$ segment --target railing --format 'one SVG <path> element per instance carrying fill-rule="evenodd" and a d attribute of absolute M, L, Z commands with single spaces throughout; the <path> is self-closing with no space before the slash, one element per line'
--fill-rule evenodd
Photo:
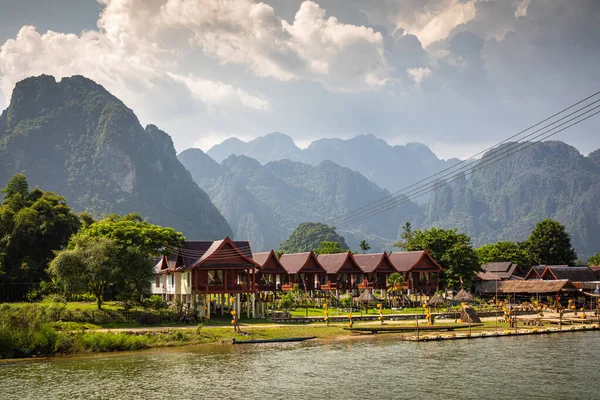
<path fill-rule="evenodd" d="M 335 290 L 339 287 L 338 286 L 336 282 L 329 282 L 326 284 L 321 285 L 320 289 L 323 290 Z"/>
<path fill-rule="evenodd" d="M 269 291 L 273 292 L 282 290 L 282 286 L 281 284 L 269 283 L 258 283 L 257 286 L 258 290 L 264 292 Z"/>
<path fill-rule="evenodd" d="M 221 284 L 200 284 L 192 287 L 197 291 L 205 293 L 221 293 L 244 292 L 252 292 L 254 291 L 251 285 L 247 284 L 228 284 L 227 285 Z"/>

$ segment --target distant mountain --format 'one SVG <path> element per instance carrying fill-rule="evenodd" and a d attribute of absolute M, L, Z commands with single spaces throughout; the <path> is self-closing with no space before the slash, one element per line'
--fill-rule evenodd
<path fill-rule="evenodd" d="M 189 149 L 179 154 L 179 159 L 190 172 L 200 187 L 207 191 L 215 204 L 230 223 L 237 236 L 249 239 L 256 250 L 278 249 L 281 243 L 300 223 L 309 221 L 340 222 L 339 217 L 355 209 L 389 195 L 388 191 L 380 188 L 360 174 L 327 160 L 316 166 L 284 160 L 261 165 L 257 160 L 244 156 L 231 155 L 219 165 L 199 149 Z M 423 214 L 422 209 L 412 202 L 408 202 L 390 212 L 363 220 L 337 226 L 338 230 L 346 239 L 350 247 L 357 249 L 360 241 L 366 239 L 373 249 L 391 249 L 391 243 L 398 237 L 398 226 L 408 220 L 418 223 Z"/>
<path fill-rule="evenodd" d="M 322 139 L 311 143 L 307 149 L 302 150 L 298 148 L 290 137 L 280 133 L 273 133 L 246 143 L 232 138 L 210 149 L 207 154 L 219 162 L 227 158 L 230 154 L 243 155 L 254 158 L 264 164 L 270 161 L 276 161 L 286 159 L 318 166 L 322 162 L 328 160 L 361 173 L 381 187 L 396 192 L 433 174 L 456 162 L 456 159 L 446 161 L 438 159 L 428 147 L 419 143 L 409 143 L 404 146 L 391 146 L 384 140 L 371 135 L 360 135 L 350 139 Z M 424 202 L 429 198 L 425 195 L 417 201 Z"/>
<path fill-rule="evenodd" d="M 213 239 L 232 234 L 232 230 L 206 194 L 194 182 L 190 174 L 177 159 L 171 138 L 152 124 L 143 129 L 133 112 L 101 86 L 86 78 L 79 76 L 65 78 L 58 82 L 50 75 L 24 79 L 15 86 L 9 107 L 0 115 L 0 185 L 4 186 L 10 177 L 16 172 L 24 171 L 31 186 L 35 186 L 64 195 L 72 208 L 79 211 L 88 211 L 97 216 L 109 213 L 121 213 L 138 212 L 151 222 L 181 230 L 188 239 Z"/>
<path fill-rule="evenodd" d="M 535 144 L 516 154 L 486 168 L 475 171 L 468 179 L 464 177 L 435 191 L 429 204 L 424 226 L 454 227 L 471 235 L 475 244 L 492 243 L 501 240 L 520 241 L 526 238 L 537 222 L 545 218 L 553 218 L 564 224 L 569 232 L 579 257 L 584 259 L 600 250 L 600 150 L 585 157 L 574 148 L 562 142 L 550 141 Z M 502 155 L 510 144 L 506 144 L 486 153 L 479 163 L 491 163 L 495 154 Z"/>

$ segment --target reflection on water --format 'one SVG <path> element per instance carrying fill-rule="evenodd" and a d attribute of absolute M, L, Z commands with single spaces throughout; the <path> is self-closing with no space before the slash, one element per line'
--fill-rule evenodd
<path fill-rule="evenodd" d="M 600 397 L 600 338 L 596 331 L 558 335 L 480 339 L 445 342 L 409 343 L 386 339 L 370 341 L 237 346 L 225 345 L 189 347 L 137 353 L 117 354 L 0 364 L 0 399 L 15 399 L 113 398 L 118 399 L 149 398 L 166 399 L 208 398 L 249 399 L 292 398 L 315 399 L 333 398 L 348 399 L 385 399 L 396 398 L 432 399 L 443 398 L 477 399 L 488 398 L 591 399 Z"/>

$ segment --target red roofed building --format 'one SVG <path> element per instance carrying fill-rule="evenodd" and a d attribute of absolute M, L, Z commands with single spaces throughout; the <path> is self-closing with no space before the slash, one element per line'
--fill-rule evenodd
<path fill-rule="evenodd" d="M 316 257 L 327 273 L 328 279 L 328 283 L 321 286 L 321 290 L 348 290 L 357 289 L 359 284 L 363 282 L 363 272 L 355 261 L 352 253 L 349 251 L 345 253 L 331 254 L 323 254 Z"/>
<path fill-rule="evenodd" d="M 320 290 L 321 286 L 328 284 L 327 276 L 327 272 L 319 262 L 313 251 L 308 252 L 291 254 L 282 254 L 279 261 L 288 274 L 283 276 L 282 286 L 282 290 L 291 290 L 294 284 L 298 284 L 299 288 L 306 291 Z"/>
<path fill-rule="evenodd" d="M 274 251 L 272 250 L 269 252 L 253 253 L 253 260 L 261 267 L 257 274 L 258 291 L 262 292 L 273 292 L 281 290 L 281 284 L 282 276 L 287 274 L 286 270 L 283 267 Z"/>
<path fill-rule="evenodd" d="M 429 252 L 425 250 L 426 251 L 399 252 L 393 252 L 388 256 L 395 269 L 403 275 L 405 283 L 404 287 L 414 293 L 431 294 L 440 288 L 440 273 L 444 270 L 432 257 Z"/>
<path fill-rule="evenodd" d="M 370 254 L 358 254 L 354 255 L 354 259 L 365 275 L 365 279 L 358 286 L 359 289 L 364 289 L 368 288 L 384 290 L 387 289 L 387 278 L 392 273 L 397 272 L 391 262 L 387 253 L 383 252 L 384 253 Z"/>

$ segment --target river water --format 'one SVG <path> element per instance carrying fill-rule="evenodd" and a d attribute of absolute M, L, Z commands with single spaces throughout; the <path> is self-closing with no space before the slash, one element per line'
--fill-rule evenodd
<path fill-rule="evenodd" d="M 92 399 L 221 399 L 403 399 L 600 399 L 600 335 L 597 331 L 553 335 L 495 338 L 439 342 L 411 343 L 383 337 L 379 339 L 287 344 L 191 346 L 182 348 L 34 361 L 20 361 L 0 364 L 0 399 L 64 399 L 69 398 Z"/>

